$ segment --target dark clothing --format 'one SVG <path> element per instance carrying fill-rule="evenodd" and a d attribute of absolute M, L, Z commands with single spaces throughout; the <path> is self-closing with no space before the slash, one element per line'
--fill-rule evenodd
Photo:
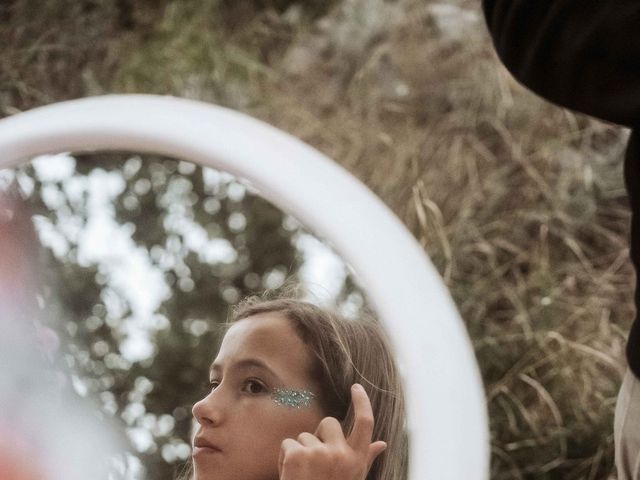
<path fill-rule="evenodd" d="M 632 132 L 625 158 L 625 180 L 632 213 L 630 250 L 637 277 L 640 272 L 640 14 L 640 0 L 483 0 L 484 14 L 498 54 L 505 65 L 518 80 L 538 94 L 559 105 L 609 121 L 632 128 Z M 640 289 L 636 283 L 635 299 L 636 316 L 627 344 L 627 357 L 629 365 L 636 377 L 640 379 Z"/>

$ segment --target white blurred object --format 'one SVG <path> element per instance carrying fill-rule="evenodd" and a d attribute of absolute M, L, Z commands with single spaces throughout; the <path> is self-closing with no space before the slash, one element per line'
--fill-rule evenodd
<path fill-rule="evenodd" d="M 105 478 L 109 452 L 115 453 L 115 443 L 110 432 L 99 424 L 88 406 L 69 394 L 62 386 L 62 374 L 54 368 L 56 352 L 59 342 L 55 333 L 42 325 L 37 306 L 35 286 L 37 273 L 35 269 L 36 242 L 30 216 L 17 199 L 0 196 L 0 210 L 4 213 L 0 221 L 0 480 L 80 480 Z"/>
<path fill-rule="evenodd" d="M 391 337 L 406 375 L 411 480 L 485 480 L 489 473 L 489 440 L 486 404 L 481 379 L 465 328 L 443 283 L 421 247 L 404 226 L 378 198 L 337 164 L 294 137 L 247 116 L 224 108 L 175 98 L 136 95 L 88 98 L 44 107 L 0 120 L 0 169 L 40 154 L 101 149 L 152 153 L 189 160 L 246 178 L 266 198 L 306 224 L 314 232 L 328 239 L 352 267 Z"/>

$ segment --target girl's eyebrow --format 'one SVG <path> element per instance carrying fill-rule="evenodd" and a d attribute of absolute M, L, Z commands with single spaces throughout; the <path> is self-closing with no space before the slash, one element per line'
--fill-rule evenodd
<path fill-rule="evenodd" d="M 256 358 L 246 358 L 233 362 L 232 362 L 229 368 L 232 369 L 242 369 L 246 368 L 255 367 L 260 368 L 267 371 L 271 376 L 275 377 L 276 380 L 281 381 L 281 379 L 271 367 L 267 363 L 260 359 Z M 211 365 L 209 370 L 210 376 L 213 374 L 222 370 L 222 365 L 218 363 L 213 362 Z"/>

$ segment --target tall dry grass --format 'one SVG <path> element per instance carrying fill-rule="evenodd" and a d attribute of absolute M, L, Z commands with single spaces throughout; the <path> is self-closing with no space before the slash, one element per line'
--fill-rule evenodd
<path fill-rule="evenodd" d="M 329 154 L 371 187 L 402 219 L 421 242 L 443 276 L 470 331 L 484 379 L 491 419 L 492 445 L 492 479 L 604 479 L 610 476 L 613 462 L 612 428 L 615 399 L 624 369 L 624 341 L 632 316 L 632 272 L 628 256 L 628 212 L 621 169 L 626 133 L 620 129 L 549 105 L 516 84 L 496 60 L 476 2 L 446 2 L 460 10 L 444 8 L 435 2 L 411 0 L 395 2 L 347 0 L 316 25 L 300 31 L 280 59 L 272 64 L 278 79 L 261 83 L 259 97 L 264 100 L 257 110 L 265 118 Z M 356 41 L 342 45 L 341 31 L 365 29 L 369 31 L 345 36 Z M 361 4 L 372 18 L 363 22 L 361 13 L 352 12 Z M 448 32 L 446 12 L 460 24 Z"/>

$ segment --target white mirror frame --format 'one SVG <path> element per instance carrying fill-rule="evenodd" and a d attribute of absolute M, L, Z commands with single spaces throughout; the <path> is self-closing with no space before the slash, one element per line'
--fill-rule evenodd
<path fill-rule="evenodd" d="M 0 120 L 0 168 L 8 168 L 42 154 L 96 150 L 120 150 L 160 154 L 223 170 L 250 181 L 264 197 L 330 241 L 352 267 L 389 334 L 403 368 L 407 393 L 411 480 L 486 480 L 489 475 L 489 442 L 487 408 L 481 378 L 467 333 L 445 286 L 419 244 L 392 212 L 368 189 L 336 163 L 296 138 L 248 116 L 225 108 L 178 98 L 146 95 L 115 95 L 70 101 L 39 108 Z"/>

